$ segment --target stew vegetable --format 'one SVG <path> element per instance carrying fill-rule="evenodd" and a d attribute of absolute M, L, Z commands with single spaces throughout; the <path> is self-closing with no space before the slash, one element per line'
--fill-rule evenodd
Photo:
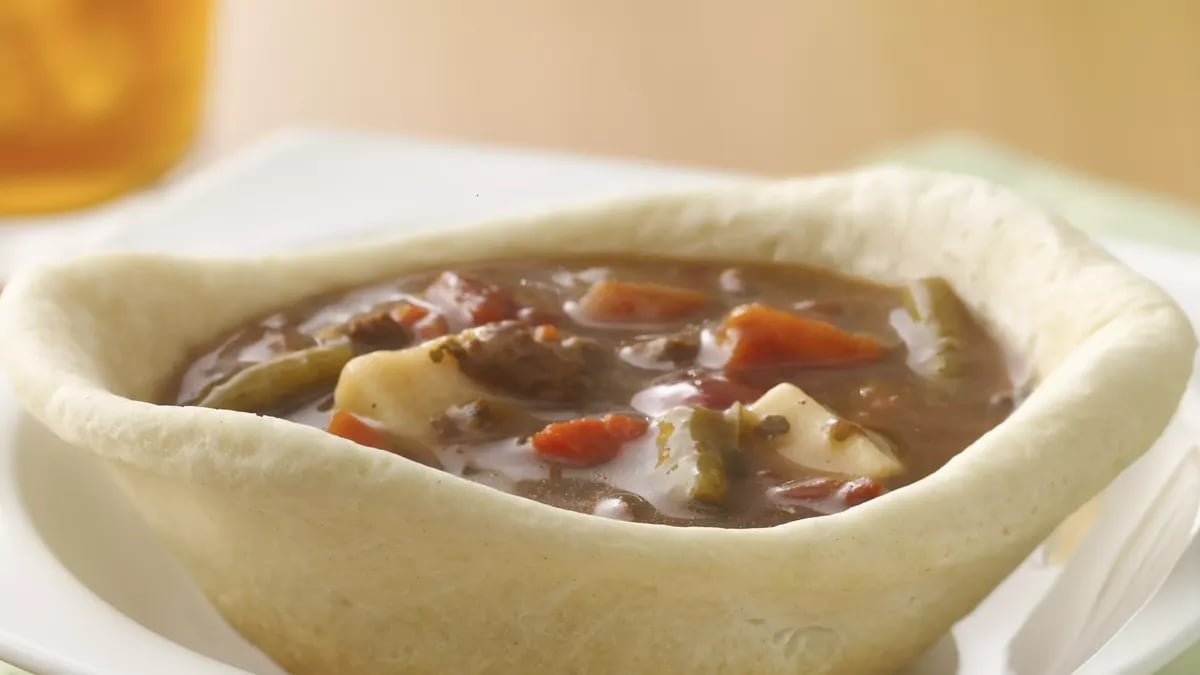
<path fill-rule="evenodd" d="M 175 383 L 170 402 L 274 415 L 321 427 L 340 437 L 546 504 L 609 518 L 676 525 L 761 527 L 852 508 L 929 474 L 1007 416 L 1020 399 L 1000 349 L 943 279 L 925 277 L 894 288 L 795 266 L 640 259 L 487 262 L 416 274 L 305 301 L 244 326 L 198 356 Z"/>

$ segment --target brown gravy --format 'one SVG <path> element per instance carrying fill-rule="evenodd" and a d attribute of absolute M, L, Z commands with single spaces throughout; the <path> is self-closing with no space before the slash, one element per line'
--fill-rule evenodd
<path fill-rule="evenodd" d="M 472 343 L 474 374 L 508 401 L 519 401 L 521 422 L 502 431 L 486 429 L 490 410 L 456 409 L 430 419 L 443 438 L 426 462 L 456 475 L 559 507 L 609 517 L 677 525 L 761 527 L 840 510 L 925 477 L 1005 418 L 1014 407 L 1014 389 L 1000 348 L 961 305 L 951 308 L 956 324 L 947 334 L 912 328 L 923 316 L 912 292 L 795 266 L 646 259 L 497 261 L 422 272 L 301 302 L 240 328 L 198 356 L 183 373 L 170 399 L 179 404 L 202 402 L 206 394 L 245 368 L 319 345 L 349 340 L 358 353 L 419 345 L 423 338 L 490 323 L 492 343 Z M 779 383 L 793 383 L 834 414 L 824 430 L 833 445 L 857 433 L 867 434 L 904 464 L 903 473 L 881 479 L 801 469 L 745 442 L 722 456 L 723 496 L 720 501 L 664 498 L 654 464 L 660 416 L 678 405 L 721 411 L 738 402 L 748 404 Z M 730 317 L 750 306 L 760 308 L 745 332 L 786 315 L 815 321 L 869 345 L 872 356 L 814 362 L 779 354 L 779 335 L 770 334 L 744 350 L 745 367 L 730 369 Z M 589 418 L 572 430 L 603 435 L 605 415 L 619 415 L 624 428 L 614 458 L 582 463 L 538 450 L 537 442 L 555 452 L 576 452 L 567 434 L 537 434 L 549 424 Z M 257 411 L 324 428 L 332 421 L 334 380 L 277 395 L 275 404 Z M 764 439 L 787 431 L 776 415 L 738 437 Z M 954 359 L 929 368 L 913 361 L 919 352 Z M 493 361 L 507 358 L 528 364 L 529 381 L 520 369 Z M 525 353 L 541 344 L 553 346 L 540 356 Z M 386 448 L 412 457 L 402 446 Z"/>

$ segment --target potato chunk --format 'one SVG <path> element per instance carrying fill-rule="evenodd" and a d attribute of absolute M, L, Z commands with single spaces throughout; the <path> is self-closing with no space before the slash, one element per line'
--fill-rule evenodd
<path fill-rule="evenodd" d="M 460 406 L 489 395 L 486 389 L 462 372 L 453 356 L 445 353 L 436 363 L 430 355 L 439 344 L 438 340 L 402 350 L 373 352 L 354 358 L 343 368 L 335 393 L 334 409 L 345 411 L 376 422 L 393 434 L 428 447 L 438 444 L 437 434 L 430 422 L 452 406 Z"/>
<path fill-rule="evenodd" d="M 841 419 L 798 387 L 787 383 L 777 385 L 747 407 L 748 412 L 759 420 L 775 414 L 787 420 L 787 431 L 769 439 L 768 447 L 785 459 L 804 468 L 850 477 L 866 477 L 882 479 L 902 473 L 905 467 L 884 444 L 875 440 L 863 430 Z"/>

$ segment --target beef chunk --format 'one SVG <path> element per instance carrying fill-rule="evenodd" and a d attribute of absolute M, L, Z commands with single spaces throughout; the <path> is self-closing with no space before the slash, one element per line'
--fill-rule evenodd
<path fill-rule="evenodd" d="M 519 398 L 557 402 L 579 401 L 585 396 L 595 372 L 604 362 L 605 351 L 592 341 L 576 337 L 568 338 L 560 342 L 541 342 L 535 339 L 534 329 L 520 322 L 507 321 L 486 326 L 449 338 L 431 353 L 431 358 L 439 362 L 446 352 L 455 357 L 463 373 L 484 384 Z"/>
<path fill-rule="evenodd" d="M 387 349 L 398 349 L 407 346 L 412 340 L 411 330 L 397 321 L 392 307 L 386 307 L 352 318 L 345 326 L 345 334 L 353 343 L 357 351 L 363 352 Z"/>

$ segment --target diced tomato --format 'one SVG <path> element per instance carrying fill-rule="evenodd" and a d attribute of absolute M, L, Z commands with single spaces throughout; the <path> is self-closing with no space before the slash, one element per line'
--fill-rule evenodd
<path fill-rule="evenodd" d="M 428 309 L 422 306 L 409 302 L 401 302 L 392 308 L 390 312 L 391 318 L 397 323 L 403 326 L 410 328 L 426 317 L 429 313 Z"/>
<path fill-rule="evenodd" d="M 334 412 L 327 430 L 331 434 L 342 437 L 368 447 L 387 450 L 388 446 L 382 433 L 353 414 L 345 411 L 338 410 Z"/>
<path fill-rule="evenodd" d="M 862 477 L 844 483 L 838 491 L 840 497 L 847 507 L 855 506 L 875 498 L 882 494 L 883 488 L 880 483 L 868 477 Z"/>
<path fill-rule="evenodd" d="M 808 502 L 821 501 L 827 499 L 835 494 L 843 484 L 843 481 L 828 477 L 819 477 L 789 482 L 779 486 L 775 491 L 778 496 L 789 501 Z"/>
<path fill-rule="evenodd" d="M 726 316 L 718 331 L 719 340 L 732 346 L 729 358 L 725 365 L 726 372 L 735 371 L 757 367 L 788 364 L 825 366 L 875 360 L 885 351 L 880 341 L 870 337 L 846 332 L 826 322 L 798 316 L 758 304 L 738 306 Z"/>
<path fill-rule="evenodd" d="M 847 481 L 830 477 L 815 477 L 791 481 L 771 489 L 776 498 L 789 502 L 800 503 L 821 512 L 832 513 L 841 511 L 878 497 L 883 491 L 883 485 L 870 477 L 862 477 Z"/>
<path fill-rule="evenodd" d="M 643 435 L 648 427 L 645 421 L 623 415 L 608 415 L 603 418 L 582 418 L 548 425 L 531 437 L 531 443 L 535 451 L 543 458 L 581 466 L 597 465 L 611 460 L 618 456 L 622 443 Z"/>
<path fill-rule="evenodd" d="M 536 327 L 534 331 L 534 338 L 540 342 L 557 341 L 561 338 L 559 331 L 554 325 L 548 324 L 544 324 Z"/>
<path fill-rule="evenodd" d="M 425 296 L 428 300 L 456 318 L 460 319 L 465 326 L 479 326 L 491 323 L 515 318 L 520 307 L 510 293 L 499 287 L 470 276 L 451 272 L 444 272 L 425 290 Z"/>
<path fill-rule="evenodd" d="M 594 283 L 579 301 L 579 308 L 586 319 L 599 322 L 619 322 L 650 323 L 670 321 L 685 318 L 706 307 L 710 301 L 707 295 L 693 290 L 654 283 L 640 283 L 603 280 Z"/>

